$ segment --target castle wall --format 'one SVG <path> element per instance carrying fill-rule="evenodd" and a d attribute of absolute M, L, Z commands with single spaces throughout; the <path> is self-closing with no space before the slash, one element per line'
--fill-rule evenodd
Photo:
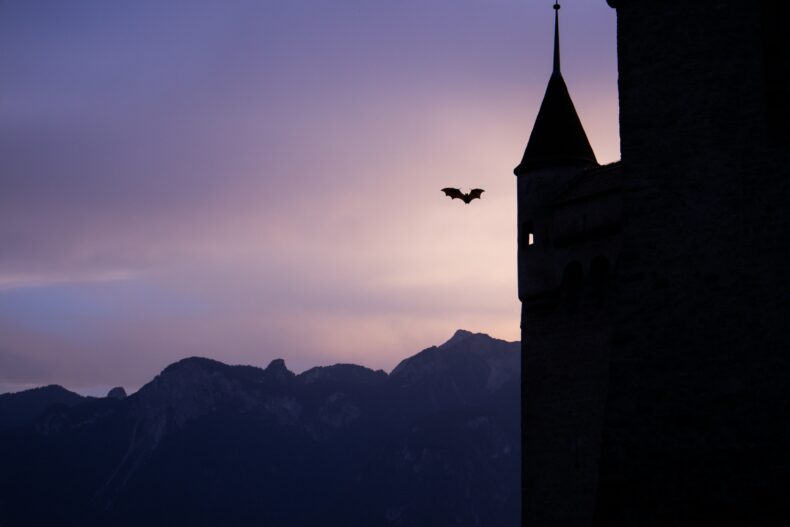
<path fill-rule="evenodd" d="M 548 243 L 519 254 L 519 295 L 522 300 L 524 505 L 524 525 L 637 525 L 790 525 L 790 507 L 783 492 L 790 487 L 790 279 L 786 255 L 790 254 L 790 49 L 788 4 L 777 1 L 702 0 L 698 2 L 630 0 L 611 1 L 617 5 L 622 157 L 614 187 L 601 169 L 578 176 L 567 193 L 535 194 L 519 181 L 519 216 L 540 218 L 533 227 Z M 604 285 L 594 279 L 593 263 L 604 257 L 614 275 Z"/>
<path fill-rule="evenodd" d="M 610 321 L 601 301 L 592 299 L 587 293 L 576 304 L 563 303 L 550 314 L 538 315 L 525 312 L 522 319 L 523 372 L 524 384 L 523 412 L 524 506 L 524 524 L 532 526 L 587 526 L 591 524 L 594 510 L 607 375 L 607 360 L 611 340 Z"/>
<path fill-rule="evenodd" d="M 534 246 L 521 247 L 519 275 L 522 303 L 523 403 L 524 521 L 530 526 L 591 525 L 594 511 L 605 397 L 607 392 L 608 356 L 612 341 L 613 294 L 609 272 L 616 259 L 619 222 L 619 197 L 612 189 L 589 196 L 573 192 L 575 181 L 593 177 L 589 171 L 556 168 L 552 171 L 519 177 L 519 215 L 533 222 L 538 233 Z"/>
<path fill-rule="evenodd" d="M 790 364 L 790 274 L 786 260 L 790 250 L 790 148 L 770 127 L 760 4 L 732 1 L 656 2 L 622 0 L 618 9 L 618 32 L 623 170 L 626 187 L 622 247 L 615 275 L 616 292 L 600 474 L 595 523 L 599 525 L 787 525 L 790 513 L 782 494 L 790 482 L 790 428 L 788 424 Z"/>

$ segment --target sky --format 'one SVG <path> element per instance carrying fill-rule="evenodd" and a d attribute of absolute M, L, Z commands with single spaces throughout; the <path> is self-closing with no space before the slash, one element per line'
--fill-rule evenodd
<path fill-rule="evenodd" d="M 553 1 L 520 0 L 138 0 L 134 2 L 6 0 L 0 6 L 0 393 L 56 383 L 81 393 L 100 394 L 119 384 L 132 392 L 179 358 L 198 355 L 230 363 L 262 366 L 279 357 L 296 373 L 313 366 L 349 362 L 390 371 L 401 359 L 446 340 L 460 327 L 512 341 L 519 339 L 519 306 L 516 294 L 516 180 L 511 171 L 520 160 L 552 69 Z M 600 163 L 619 159 L 615 12 L 602 0 L 566 0 L 561 11 L 562 71 Z M 482 199 L 466 205 L 439 192 L 445 186 L 486 189 Z"/>

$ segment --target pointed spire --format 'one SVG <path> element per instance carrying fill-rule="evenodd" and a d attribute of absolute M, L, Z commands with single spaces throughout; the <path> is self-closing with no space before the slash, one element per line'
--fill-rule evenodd
<path fill-rule="evenodd" d="M 555 13 L 554 64 L 552 74 L 521 163 L 514 171 L 517 176 L 538 168 L 572 165 L 597 165 L 596 158 L 577 113 L 560 70 L 559 3 L 555 1 L 554 7 Z"/>
<path fill-rule="evenodd" d="M 559 11 L 561 7 L 558 2 L 555 1 L 554 7 L 555 13 L 555 25 L 554 48 L 554 65 L 553 74 L 557 75 L 561 74 L 560 69 L 560 48 L 559 25 Z"/>

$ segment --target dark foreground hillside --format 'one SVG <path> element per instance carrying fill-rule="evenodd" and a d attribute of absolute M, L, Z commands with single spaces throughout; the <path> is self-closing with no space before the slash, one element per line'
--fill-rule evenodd
<path fill-rule="evenodd" d="M 52 405 L 41 403 L 45 393 L 2 395 L 0 403 L 0 526 L 51 525 L 240 525 L 293 526 L 333 525 L 354 526 L 517 526 L 520 520 L 519 345 L 460 330 L 450 341 L 406 359 L 390 375 L 351 364 L 310 369 L 297 377 L 278 359 L 264 369 L 246 366 L 229 366 L 209 359 L 191 358 L 174 363 L 134 395 L 91 399 L 52 389 Z"/>

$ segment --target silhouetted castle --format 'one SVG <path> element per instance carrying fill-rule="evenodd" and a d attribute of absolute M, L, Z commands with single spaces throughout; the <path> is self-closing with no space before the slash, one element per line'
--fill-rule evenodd
<path fill-rule="evenodd" d="M 790 17 L 787 2 L 718 0 L 678 1 L 608 0 L 617 9 L 621 144 L 622 161 L 599 167 L 560 73 L 558 35 L 555 44 L 555 67 L 522 161 L 518 167 L 519 297 L 522 302 L 524 526 L 790 525 L 790 224 Z"/>

